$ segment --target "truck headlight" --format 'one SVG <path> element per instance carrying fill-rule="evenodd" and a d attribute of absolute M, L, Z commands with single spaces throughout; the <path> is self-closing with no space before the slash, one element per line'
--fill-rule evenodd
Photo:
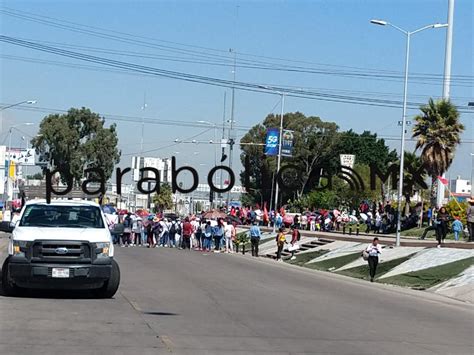
<path fill-rule="evenodd" d="M 13 241 L 13 255 L 16 256 L 25 257 L 25 250 L 27 247 L 27 241 Z"/>
<path fill-rule="evenodd" d="M 108 242 L 105 242 L 101 243 L 96 243 L 97 251 L 97 257 L 109 257 L 110 245 L 110 243 Z"/>

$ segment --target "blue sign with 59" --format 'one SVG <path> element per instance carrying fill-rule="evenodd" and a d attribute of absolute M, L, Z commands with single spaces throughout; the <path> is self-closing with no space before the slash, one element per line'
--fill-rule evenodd
<path fill-rule="evenodd" d="M 265 155 L 271 156 L 275 156 L 278 155 L 279 143 L 279 129 L 275 128 L 270 128 L 266 130 L 268 131 L 267 132 L 265 144 Z"/>

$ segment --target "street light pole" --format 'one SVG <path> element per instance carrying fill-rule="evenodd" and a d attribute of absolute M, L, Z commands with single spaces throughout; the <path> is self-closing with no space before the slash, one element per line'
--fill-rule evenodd
<path fill-rule="evenodd" d="M 279 137 L 278 152 L 277 163 L 277 167 L 275 175 L 275 187 L 274 204 L 275 216 L 278 206 L 279 185 L 278 182 L 278 172 L 280 171 L 281 163 L 281 154 L 282 142 L 283 120 L 284 111 L 285 97 L 285 93 L 281 91 L 274 90 L 267 86 L 259 85 L 259 88 L 271 91 L 272 92 L 281 96 L 281 112 L 280 116 Z M 273 227 L 273 232 L 275 232 L 276 228 L 274 222 Z"/>
<path fill-rule="evenodd" d="M 398 192 L 397 211 L 397 218 L 396 241 L 396 246 L 400 246 L 401 223 L 402 211 L 401 213 L 402 205 L 403 188 L 404 178 L 404 154 L 405 146 L 406 124 L 406 116 L 407 96 L 408 76 L 409 60 L 410 44 L 411 34 L 407 32 L 405 67 L 404 90 L 403 102 L 402 119 L 402 132 L 400 150 L 400 159 L 399 182 Z"/>
<path fill-rule="evenodd" d="M 10 108 L 24 104 L 34 104 L 38 101 L 34 100 L 26 100 L 13 104 L 9 104 L 11 105 L 4 106 L 0 108 L 0 111 L 6 110 L 6 109 Z"/>
<path fill-rule="evenodd" d="M 35 100 L 26 100 L 19 102 L 1 107 L 0 108 L 0 112 L 10 108 L 24 104 L 36 104 L 37 101 Z M 0 130 L 1 130 L 3 122 L 3 117 L 0 117 Z"/>
<path fill-rule="evenodd" d="M 8 200 L 10 191 L 9 192 L 10 181 L 11 157 L 11 145 L 12 135 L 13 129 L 15 129 L 20 126 L 27 126 L 32 125 L 34 124 L 29 122 L 27 123 L 23 123 L 12 126 L 9 129 L 9 136 L 8 153 L 8 157 L 7 172 L 6 176 L 7 176 L 6 182 L 6 186 L 4 192 L 4 202 Z"/>
<path fill-rule="evenodd" d="M 430 28 L 440 28 L 447 27 L 447 24 L 434 24 L 425 26 L 410 32 L 388 22 L 383 20 L 371 20 L 370 23 L 382 26 L 390 26 L 403 33 L 406 37 L 405 69 L 404 80 L 403 106 L 402 113 L 402 127 L 400 151 L 400 159 L 399 182 L 398 190 L 397 213 L 396 243 L 396 246 L 400 246 L 400 243 L 402 208 L 403 186 L 404 182 L 404 152 L 405 146 L 406 124 L 407 93 L 408 85 L 409 56 L 410 52 L 410 44 L 411 36 L 414 34 Z"/>
<path fill-rule="evenodd" d="M 283 122 L 284 108 L 284 104 L 285 96 L 283 92 L 281 92 L 281 113 L 280 117 L 279 138 L 279 146 L 278 151 L 277 168 L 275 178 L 277 179 L 275 183 L 275 194 L 274 205 L 275 211 L 277 210 L 278 206 L 279 188 L 278 177 L 278 172 L 280 171 L 281 163 L 281 158 L 282 140 Z M 276 224 L 274 222 L 273 227 L 273 232 L 275 232 L 275 226 Z M 276 216 L 276 211 L 275 214 Z"/>
<path fill-rule="evenodd" d="M 445 54 L 444 72 L 443 87 L 443 100 L 450 100 L 451 73 L 452 50 L 454 11 L 454 0 L 448 0 L 448 11 L 447 22 L 448 24 L 446 33 Z M 445 188 L 444 184 L 438 183 L 437 189 L 436 202 L 437 206 L 441 206 L 443 202 L 445 194 Z M 446 174 L 443 172 L 442 177 L 444 178 Z"/>

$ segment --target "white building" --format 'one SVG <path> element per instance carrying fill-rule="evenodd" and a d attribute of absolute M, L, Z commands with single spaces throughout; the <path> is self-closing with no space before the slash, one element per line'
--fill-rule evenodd
<path fill-rule="evenodd" d="M 450 188 L 452 193 L 457 194 L 465 195 L 470 195 L 472 191 L 471 186 L 472 188 L 470 180 L 465 179 L 461 179 L 461 178 L 462 177 L 458 176 L 455 180 L 451 180 L 450 183 Z"/>
<path fill-rule="evenodd" d="M 140 168 L 154 168 L 158 170 L 160 177 L 160 183 L 171 183 L 171 158 L 140 157 L 132 157 L 132 163 L 131 167 L 133 172 L 133 181 L 137 182 L 141 179 Z M 154 177 L 152 173 L 149 172 L 148 174 L 144 175 L 144 177 Z"/>

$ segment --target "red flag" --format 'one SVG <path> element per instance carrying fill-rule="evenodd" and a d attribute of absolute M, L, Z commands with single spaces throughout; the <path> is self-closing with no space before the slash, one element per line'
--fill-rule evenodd
<path fill-rule="evenodd" d="M 264 202 L 264 207 L 263 218 L 264 222 L 268 222 L 269 219 L 268 212 L 266 205 L 266 202 Z"/>
<path fill-rule="evenodd" d="M 441 177 L 443 176 L 439 176 L 437 177 L 438 179 L 442 184 L 447 186 L 449 181 L 445 178 Z"/>

